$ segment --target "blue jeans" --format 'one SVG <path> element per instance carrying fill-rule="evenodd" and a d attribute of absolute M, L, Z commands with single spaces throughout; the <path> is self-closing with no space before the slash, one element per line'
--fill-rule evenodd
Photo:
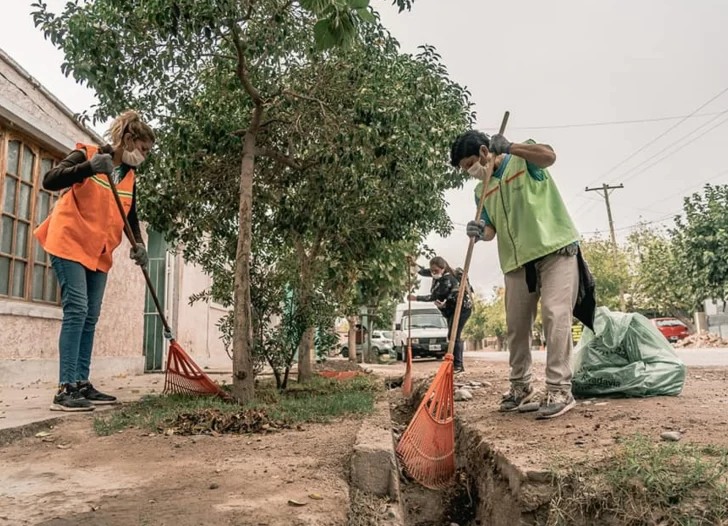
<path fill-rule="evenodd" d="M 471 315 L 471 309 L 462 309 L 460 315 L 454 349 L 453 355 L 455 368 L 462 368 L 464 365 L 463 353 L 464 355 L 464 346 L 461 338 L 461 334 L 464 327 Z M 453 312 L 447 317 L 448 327 L 448 337 L 449 339 L 455 316 Z"/>
<path fill-rule="evenodd" d="M 50 255 L 50 260 L 59 282 L 61 293 L 61 302 L 63 310 L 63 317 L 59 343 L 60 367 L 60 385 L 88 381 L 90 370 L 90 364 L 96 326 L 100 312 L 107 279 L 107 273 L 89 270 L 79 263 Z"/>

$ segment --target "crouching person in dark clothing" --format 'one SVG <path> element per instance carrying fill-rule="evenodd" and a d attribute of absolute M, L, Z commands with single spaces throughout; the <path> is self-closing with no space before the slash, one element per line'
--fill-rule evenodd
<path fill-rule="evenodd" d="M 435 257 L 431 259 L 429 269 L 418 266 L 419 275 L 432 278 L 430 294 L 425 296 L 410 295 L 408 299 L 412 301 L 427 302 L 434 302 L 448 323 L 448 335 L 450 339 L 455 315 L 457 299 L 459 291 L 461 273 L 454 271 L 443 257 Z M 464 327 L 471 315 L 473 306 L 471 297 L 472 288 L 468 285 L 462 306 L 455 340 L 454 353 L 454 365 L 455 373 L 464 373 L 464 365 L 463 358 L 464 346 L 461 338 L 461 334 Z"/>

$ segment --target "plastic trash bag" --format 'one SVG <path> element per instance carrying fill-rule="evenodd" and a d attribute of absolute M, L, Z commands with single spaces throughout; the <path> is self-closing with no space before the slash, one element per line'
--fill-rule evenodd
<path fill-rule="evenodd" d="M 586 327 L 575 351 L 572 386 L 573 394 L 580 397 L 601 396 L 642 397 L 679 395 L 683 388 L 686 376 L 686 367 L 665 338 L 649 320 L 640 314 L 613 312 L 603 306 L 596 311 L 594 333 Z"/>

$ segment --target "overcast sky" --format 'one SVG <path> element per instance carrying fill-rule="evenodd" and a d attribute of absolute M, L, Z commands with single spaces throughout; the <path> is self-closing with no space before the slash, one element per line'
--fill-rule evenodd
<path fill-rule="evenodd" d="M 699 190 L 705 182 L 728 182 L 725 153 L 728 136 L 728 31 L 728 2 L 717 0 L 678 1 L 674 0 L 558 0 L 547 2 L 540 0 L 416 0 L 412 13 L 397 14 L 387 0 L 372 0 L 405 52 L 413 52 L 422 44 L 435 45 L 454 80 L 470 89 L 478 116 L 478 128 L 490 131 L 498 126 L 505 110 L 512 112 L 507 135 L 514 142 L 530 138 L 552 145 L 559 157 L 551 171 L 581 232 L 608 231 L 604 201 L 595 193 L 584 193 L 585 186 L 624 183 L 625 189 L 615 191 L 611 197 L 617 237 L 624 238 L 639 220 L 669 226 L 671 216 L 681 209 L 682 196 Z M 74 111 L 86 110 L 94 101 L 93 93 L 60 74 L 61 54 L 34 28 L 29 15 L 31 0 L 3 1 L 0 46 Z M 431 237 L 427 243 L 454 265 L 462 265 L 467 247 L 464 224 L 474 217 L 473 185 L 448 193 L 450 218 L 457 224 L 450 238 Z M 494 243 L 477 245 L 470 280 L 481 292 L 503 283 Z M 679 122 L 718 95 L 698 115 Z M 50 6 L 63 6 L 63 0 L 47 0 Z M 642 151 L 632 155 L 665 132 L 669 132 Z"/>

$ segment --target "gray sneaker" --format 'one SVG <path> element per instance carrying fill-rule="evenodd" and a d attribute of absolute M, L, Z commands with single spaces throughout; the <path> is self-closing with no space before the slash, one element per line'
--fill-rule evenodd
<path fill-rule="evenodd" d="M 559 390 L 557 391 L 546 391 L 537 414 L 537 420 L 552 419 L 561 416 L 577 405 L 570 390 Z"/>
<path fill-rule="evenodd" d="M 513 412 L 518 411 L 521 406 L 530 402 L 537 393 L 530 384 L 512 384 L 509 392 L 505 394 L 500 405 L 499 411 L 504 412 Z"/>

